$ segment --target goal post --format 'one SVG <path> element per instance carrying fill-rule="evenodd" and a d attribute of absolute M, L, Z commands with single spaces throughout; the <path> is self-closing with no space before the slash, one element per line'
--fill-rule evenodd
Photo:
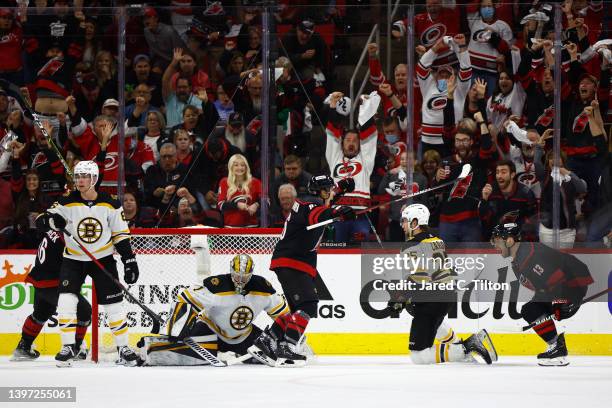
<path fill-rule="evenodd" d="M 210 273 L 214 275 L 228 273 L 231 258 L 237 254 L 247 254 L 253 257 L 255 268 L 255 273 L 270 278 L 272 273 L 268 270 L 273 250 L 280 237 L 281 229 L 273 228 L 206 228 L 187 227 L 187 228 L 131 229 L 131 243 L 138 263 L 140 275 L 138 281 L 127 288 L 133 296 L 165 319 L 173 298 L 183 288 L 201 283 L 202 277 L 197 274 L 198 257 L 194 249 L 207 244 L 210 254 Z M 91 357 L 93 361 L 114 361 L 117 357 L 113 336 L 108 326 L 103 305 L 98 305 L 94 287 L 92 299 L 92 324 Z M 127 318 L 130 346 L 135 348 L 139 338 L 151 332 L 152 319 L 135 304 L 124 298 L 124 307 Z M 116 254 L 119 279 L 123 282 L 123 265 Z"/>

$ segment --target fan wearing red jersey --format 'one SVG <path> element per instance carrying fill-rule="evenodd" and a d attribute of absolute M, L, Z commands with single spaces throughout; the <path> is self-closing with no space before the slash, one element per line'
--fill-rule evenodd
<path fill-rule="evenodd" d="M 309 191 L 320 199 L 311 202 L 296 200 L 286 220 L 281 237 L 274 250 L 270 267 L 276 274 L 289 304 L 291 313 L 277 317 L 271 327 L 266 329 L 248 350 L 250 354 L 263 363 L 273 366 L 304 366 L 306 357 L 294 351 L 302 336 L 311 318 L 317 317 L 318 296 L 315 285 L 317 254 L 317 249 L 325 228 L 306 229 L 306 227 L 331 218 L 340 217 L 343 221 L 355 219 L 355 214 L 351 207 L 340 206 L 331 209 L 330 205 L 335 195 L 350 191 L 354 184 L 344 181 L 334 188 L 335 184 L 331 177 L 324 175 L 312 177 L 309 183 Z"/>

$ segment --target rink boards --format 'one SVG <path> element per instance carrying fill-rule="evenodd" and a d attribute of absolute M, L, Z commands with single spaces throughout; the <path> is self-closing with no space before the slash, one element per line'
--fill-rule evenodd
<path fill-rule="evenodd" d="M 361 281 L 360 277 L 361 257 L 358 251 L 326 250 L 319 255 L 318 268 L 325 288 L 320 288 L 319 318 L 312 321 L 308 328 L 308 341 L 316 354 L 406 354 L 411 316 L 403 312 L 399 317 L 391 317 L 384 309 L 386 304 L 378 302 L 360 302 Z M 521 333 L 519 328 L 525 323 L 517 316 L 520 306 L 507 303 L 509 294 L 504 294 L 504 301 L 498 303 L 469 301 L 467 305 L 458 303 L 456 310 L 452 311 L 449 320 L 456 332 L 466 334 L 485 328 L 491 333 L 499 353 L 507 355 L 531 355 L 542 351 L 545 345 L 533 332 Z M 23 321 L 32 312 L 33 288 L 23 281 L 34 259 L 33 252 L 0 252 L 0 354 L 9 354 L 17 343 Z M 137 284 L 129 290 L 157 313 L 168 310 L 173 293 L 196 281 L 195 262 L 189 254 L 138 254 L 141 275 Z M 608 297 L 602 297 L 600 301 L 584 305 L 575 317 L 566 322 L 557 323 L 559 331 L 565 331 L 570 353 L 588 355 L 612 355 L 612 310 Z M 56 318 L 50 321 L 37 342 L 37 348 L 46 354 L 55 353 L 59 348 L 59 338 Z M 131 340 L 150 331 L 150 322 L 135 305 L 127 305 Z M 592 252 L 575 254 L 592 269 L 610 264 L 610 252 Z M 262 274 L 280 289 L 274 274 L 267 269 L 270 255 L 253 255 L 257 273 Z M 231 255 L 219 255 L 213 261 L 213 268 L 224 274 Z M 91 300 L 90 285 L 83 287 L 83 294 Z M 270 320 L 265 316 L 260 316 L 255 323 L 266 324 Z"/>

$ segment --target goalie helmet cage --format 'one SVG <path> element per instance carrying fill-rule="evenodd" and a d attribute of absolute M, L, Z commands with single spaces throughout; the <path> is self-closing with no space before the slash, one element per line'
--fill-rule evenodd
<path fill-rule="evenodd" d="M 237 254 L 247 254 L 253 257 L 255 268 L 255 273 L 270 277 L 269 266 L 273 250 L 280 237 L 281 229 L 269 228 L 194 228 L 132 229 L 131 244 L 137 259 L 140 275 L 137 283 L 129 287 L 129 291 L 137 299 L 165 320 L 173 297 L 183 288 L 197 284 L 205 277 L 198 274 L 196 270 L 200 255 L 194 248 L 208 247 L 210 254 L 210 275 L 229 273 L 230 259 Z M 106 361 L 113 361 L 118 357 L 112 333 L 109 328 L 104 308 L 98 305 L 94 287 L 92 292 L 91 358 L 93 362 Z M 124 308 L 129 329 L 129 345 L 134 348 L 141 337 L 150 334 L 153 320 L 136 304 L 124 298 Z M 123 280 L 123 266 L 117 256 L 117 264 L 120 280 Z"/>

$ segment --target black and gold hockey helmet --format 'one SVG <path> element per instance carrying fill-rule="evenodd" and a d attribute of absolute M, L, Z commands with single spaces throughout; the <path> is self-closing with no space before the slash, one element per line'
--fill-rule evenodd
<path fill-rule="evenodd" d="M 253 273 L 254 269 L 254 262 L 252 258 L 248 255 L 244 254 L 240 254 L 233 257 L 230 263 L 230 271 L 231 277 L 236 289 L 236 293 L 241 293 L 246 285 L 249 281 Z"/>

